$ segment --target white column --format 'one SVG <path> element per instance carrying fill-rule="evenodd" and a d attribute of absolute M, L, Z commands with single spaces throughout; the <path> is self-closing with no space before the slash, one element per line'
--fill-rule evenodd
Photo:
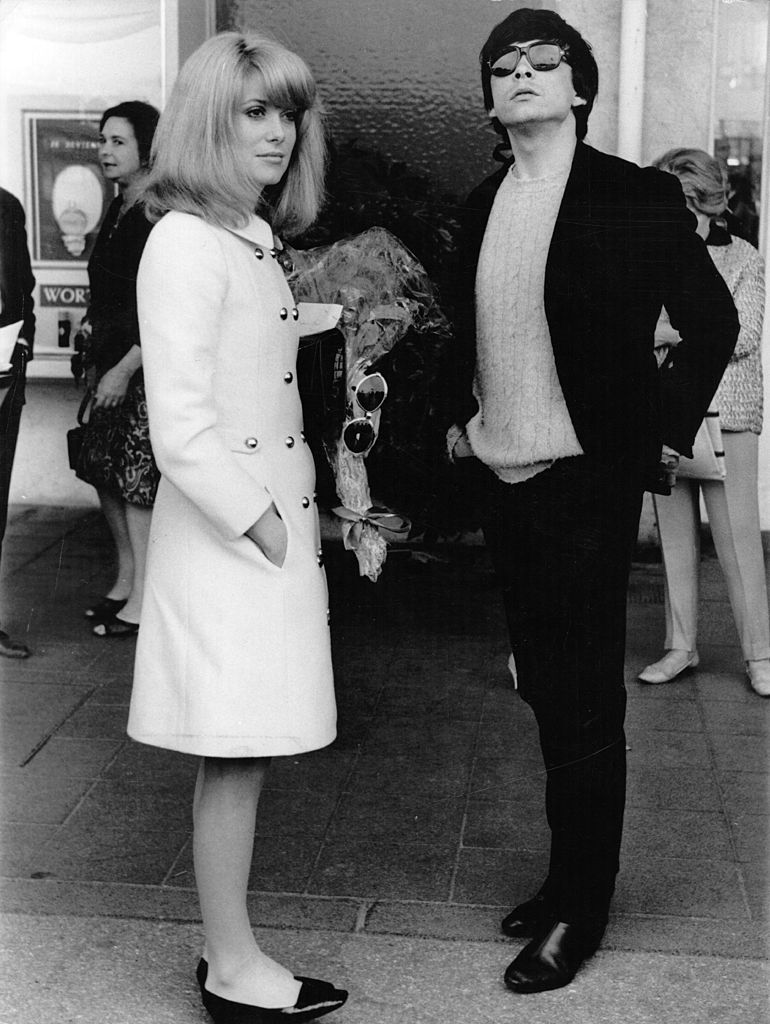
<path fill-rule="evenodd" d="M 647 0 L 623 0 L 622 6 L 619 75 L 618 141 L 617 152 L 619 156 L 637 163 L 641 163 L 642 155 L 647 8 Z"/>
<path fill-rule="evenodd" d="M 162 65 L 161 71 L 163 106 L 167 100 L 180 68 L 189 55 L 202 43 L 215 33 L 215 0 L 161 0 Z"/>
<path fill-rule="evenodd" d="M 179 55 L 179 0 L 161 0 L 160 7 L 161 29 L 161 84 L 162 104 L 164 108 L 168 99 L 180 66 Z"/>

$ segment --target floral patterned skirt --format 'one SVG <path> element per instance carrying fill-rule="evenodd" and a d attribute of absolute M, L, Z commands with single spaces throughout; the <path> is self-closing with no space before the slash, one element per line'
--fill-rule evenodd
<path fill-rule="evenodd" d="M 108 409 L 100 408 L 92 409 L 75 472 L 78 477 L 98 489 L 114 493 L 128 503 L 150 508 L 154 503 L 160 476 L 151 448 L 144 384 L 141 376 L 131 382 L 123 402 L 118 406 Z"/>

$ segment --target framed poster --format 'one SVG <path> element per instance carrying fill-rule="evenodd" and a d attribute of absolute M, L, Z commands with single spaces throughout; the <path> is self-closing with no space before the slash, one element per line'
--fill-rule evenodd
<path fill-rule="evenodd" d="M 98 158 L 100 113 L 24 110 L 22 114 L 28 186 L 27 207 L 31 256 L 34 264 L 84 267 L 88 261 L 104 212 L 115 194 L 114 185 L 103 178 Z"/>

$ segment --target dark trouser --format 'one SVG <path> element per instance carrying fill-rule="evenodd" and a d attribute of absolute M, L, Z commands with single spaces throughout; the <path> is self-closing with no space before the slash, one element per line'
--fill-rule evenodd
<path fill-rule="evenodd" d="M 605 923 L 618 869 L 625 797 L 624 664 L 627 583 L 640 514 L 642 490 L 639 480 L 608 472 L 597 460 L 585 456 L 559 460 L 548 470 L 522 483 L 507 486 L 487 472 L 490 501 L 484 536 L 501 583 L 520 695 L 534 709 L 546 770 L 546 810 L 552 836 L 547 888 L 560 921 Z"/>
<path fill-rule="evenodd" d="M 19 430 L 21 414 L 25 399 L 25 377 L 24 370 L 25 356 L 18 370 L 11 378 L 8 386 L 0 389 L 0 555 L 7 522 L 10 482 Z"/>

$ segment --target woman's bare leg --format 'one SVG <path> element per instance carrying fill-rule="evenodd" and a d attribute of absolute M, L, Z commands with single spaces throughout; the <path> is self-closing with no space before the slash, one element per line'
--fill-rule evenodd
<path fill-rule="evenodd" d="M 131 591 L 134 574 L 134 557 L 126 521 L 125 502 L 112 492 L 97 489 L 101 507 L 115 544 L 117 559 L 117 575 L 114 583 L 105 596 L 117 600 L 127 599 Z"/>
<path fill-rule="evenodd" d="M 133 559 L 133 577 L 131 590 L 126 604 L 119 614 L 120 619 L 128 622 L 137 623 L 141 621 L 141 614 L 147 553 L 152 515 L 152 509 L 124 502 L 124 513 Z"/>
<path fill-rule="evenodd" d="M 205 934 L 205 955 L 209 965 L 206 987 L 212 993 L 237 1002 L 270 1008 L 292 1006 L 297 1000 L 300 984 L 290 972 L 262 952 L 253 935 L 247 909 L 247 888 L 252 857 L 257 805 L 269 762 L 268 758 L 252 759 L 202 758 L 194 799 L 194 864 Z"/>

